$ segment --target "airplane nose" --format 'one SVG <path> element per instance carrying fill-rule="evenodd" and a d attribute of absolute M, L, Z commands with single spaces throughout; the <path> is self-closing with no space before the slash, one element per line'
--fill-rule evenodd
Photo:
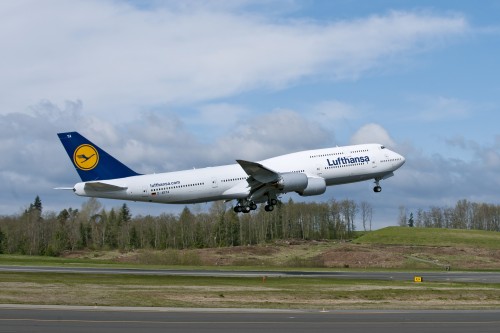
<path fill-rule="evenodd" d="M 406 160 L 404 156 L 403 158 L 403 156 L 398 154 L 399 161 L 398 165 L 399 163 L 398 167 L 400 167 L 404 164 Z"/>

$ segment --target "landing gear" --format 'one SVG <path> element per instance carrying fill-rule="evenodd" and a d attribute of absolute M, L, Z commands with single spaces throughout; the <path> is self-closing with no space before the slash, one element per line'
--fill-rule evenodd
<path fill-rule="evenodd" d="M 246 213 L 250 213 L 250 211 L 255 210 L 257 209 L 257 205 L 252 201 L 247 201 L 239 200 L 237 206 L 236 206 L 233 208 L 234 212 L 239 213 L 241 212 Z"/>
<path fill-rule="evenodd" d="M 268 198 L 267 204 L 265 206 L 265 211 L 270 212 L 274 210 L 274 207 L 278 202 L 279 201 L 275 198 Z"/>
<path fill-rule="evenodd" d="M 264 207 L 265 209 L 265 211 L 270 212 L 274 210 L 274 206 L 273 205 L 269 205 L 269 204 Z"/>
<path fill-rule="evenodd" d="M 250 201 L 245 199 L 240 199 L 237 204 L 233 209 L 235 213 L 249 213 L 254 210 L 255 210 L 259 207 L 257 205 L 254 201 Z M 265 211 L 270 212 L 274 210 L 274 206 L 279 202 L 276 198 L 268 198 L 268 199 L 265 206 L 264 207 Z"/>
<path fill-rule="evenodd" d="M 375 183 L 376 185 L 373 189 L 374 192 L 378 193 L 382 191 L 382 188 L 379 183 L 380 179 L 375 179 Z"/>

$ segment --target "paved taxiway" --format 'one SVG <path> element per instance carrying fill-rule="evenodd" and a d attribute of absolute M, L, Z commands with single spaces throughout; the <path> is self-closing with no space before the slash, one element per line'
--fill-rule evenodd
<path fill-rule="evenodd" d="M 288 277 L 321 278 L 353 279 L 376 280 L 413 281 L 414 276 L 422 277 L 424 281 L 445 282 L 468 282 L 491 283 L 500 283 L 500 272 L 412 272 L 366 272 L 358 271 L 354 272 L 344 271 L 311 271 L 307 272 L 299 271 L 258 271 L 198 270 L 145 269 L 96 268 L 56 267 L 32 266 L 0 266 L 0 272 L 4 271 L 9 272 L 29 272 L 38 273 L 42 272 L 63 273 L 92 274 L 120 274 L 143 275 L 184 276 L 236 277 Z"/>
<path fill-rule="evenodd" d="M 226 309 L 214 310 L 191 310 L 160 308 L 147 308 L 131 309 L 80 307 L 50 307 L 12 306 L 2 305 L 0 309 L 0 333 L 13 332 L 51 333 L 66 332 L 119 333 L 146 332 L 150 333 L 161 332 L 274 332 L 321 332 L 386 333 L 390 332 L 421 333 L 443 333 L 498 332 L 500 325 L 500 310 L 472 311 L 344 311 L 318 312 L 307 311 L 237 310 Z"/>

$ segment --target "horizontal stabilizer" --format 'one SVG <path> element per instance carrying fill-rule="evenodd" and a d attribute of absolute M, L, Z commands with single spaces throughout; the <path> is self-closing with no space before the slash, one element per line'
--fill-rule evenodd
<path fill-rule="evenodd" d="M 268 183 L 275 182 L 279 180 L 279 173 L 272 170 L 266 167 L 259 163 L 249 161 L 241 160 L 236 160 L 238 163 L 248 175 L 253 177 L 256 180 L 262 183 Z"/>
<path fill-rule="evenodd" d="M 125 187 L 104 183 L 102 182 L 87 182 L 84 187 L 85 191 L 92 191 L 105 192 L 120 191 L 128 189 Z"/>
<path fill-rule="evenodd" d="M 74 190 L 74 188 L 72 187 L 58 187 L 53 189 L 57 190 Z"/>

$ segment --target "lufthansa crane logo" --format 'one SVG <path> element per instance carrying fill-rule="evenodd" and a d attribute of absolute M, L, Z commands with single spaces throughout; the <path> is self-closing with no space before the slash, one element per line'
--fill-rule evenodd
<path fill-rule="evenodd" d="M 93 146 L 89 144 L 82 144 L 75 149 L 73 156 L 73 160 L 75 165 L 80 169 L 86 171 L 94 169 L 98 165 L 99 157 L 97 149 Z"/>

